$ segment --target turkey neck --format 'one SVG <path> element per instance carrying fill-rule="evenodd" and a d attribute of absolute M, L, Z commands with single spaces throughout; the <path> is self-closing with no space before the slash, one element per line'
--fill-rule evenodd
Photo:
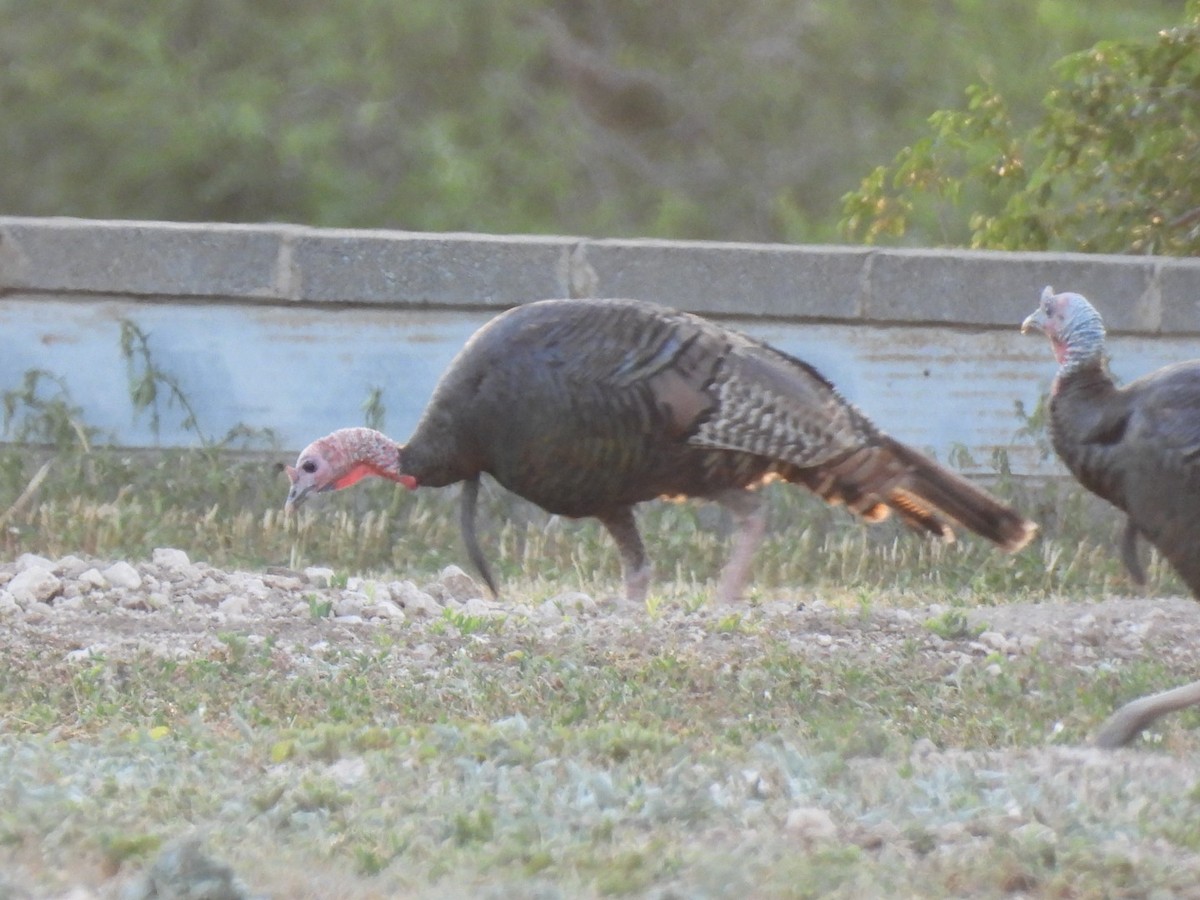
<path fill-rule="evenodd" d="M 482 469 L 476 454 L 463 452 L 462 442 L 456 439 L 457 431 L 455 416 L 437 404 L 431 404 L 420 421 L 409 442 L 399 447 L 399 468 L 401 472 L 414 478 L 419 486 L 440 487 L 477 477 Z"/>
<path fill-rule="evenodd" d="M 1054 382 L 1050 403 L 1050 426 L 1052 443 L 1061 458 L 1084 486 L 1093 492 L 1119 505 L 1120 487 L 1112 480 L 1118 469 L 1109 465 L 1109 456 L 1120 435 L 1106 435 L 1105 420 L 1109 417 L 1119 392 L 1108 371 L 1104 358 L 1100 355 L 1063 369 Z"/>

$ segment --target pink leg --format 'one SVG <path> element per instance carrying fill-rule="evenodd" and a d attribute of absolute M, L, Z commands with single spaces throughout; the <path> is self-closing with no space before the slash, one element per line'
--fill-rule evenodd
<path fill-rule="evenodd" d="M 755 493 L 740 489 L 731 489 L 711 498 L 731 511 L 734 516 L 738 529 L 730 556 L 721 574 L 717 590 L 717 600 L 721 603 L 731 603 L 739 601 L 748 578 L 753 558 L 765 535 L 767 520 L 761 497 Z"/>

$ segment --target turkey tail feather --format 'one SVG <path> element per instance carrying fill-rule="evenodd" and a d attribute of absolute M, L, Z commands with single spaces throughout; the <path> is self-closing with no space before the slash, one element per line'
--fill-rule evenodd
<path fill-rule="evenodd" d="M 475 476 L 464 481 L 461 494 L 460 525 L 462 535 L 469 560 L 483 579 L 494 598 L 498 596 L 498 591 L 489 567 L 479 545 L 475 524 L 477 504 L 480 483 L 479 477 Z"/>
<path fill-rule="evenodd" d="M 884 438 L 884 447 L 906 472 L 887 496 L 886 502 L 908 521 L 908 514 L 922 518 L 940 512 L 975 533 L 991 541 L 1007 551 L 1015 552 L 1023 548 L 1036 534 L 1037 526 L 964 477 L 890 438 Z"/>
<path fill-rule="evenodd" d="M 811 468 L 784 468 L 781 473 L 787 480 L 803 483 L 830 504 L 841 504 L 868 521 L 879 521 L 893 511 L 909 526 L 949 541 L 955 540 L 954 531 L 942 518 L 948 518 L 1010 552 L 1023 548 L 1037 532 L 1037 526 L 997 500 L 970 481 L 887 436 L 879 436 L 878 443 L 861 447 L 834 462 Z"/>

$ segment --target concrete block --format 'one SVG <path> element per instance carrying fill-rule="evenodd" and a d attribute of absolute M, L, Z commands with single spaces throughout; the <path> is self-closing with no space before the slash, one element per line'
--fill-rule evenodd
<path fill-rule="evenodd" d="M 1130 329 L 1145 317 L 1134 309 L 1152 288 L 1155 272 L 1155 262 L 1140 257 L 946 250 L 880 250 L 871 262 L 866 317 L 873 321 L 952 323 L 1000 327 L 1017 326 L 1035 308 L 1044 286 L 1052 284 L 1056 291 L 1074 290 L 1111 307 L 1117 328 Z"/>
<path fill-rule="evenodd" d="M 276 276 L 281 242 L 288 226 L 264 226 L 82 220 L 67 218 L 34 218 L 0 217 L 0 288 L 75 291 L 98 294 L 251 298 L 276 296 Z"/>
<path fill-rule="evenodd" d="M 579 239 L 567 237 L 505 236 L 338 230 L 311 230 L 295 237 L 291 244 L 292 298 L 305 301 L 395 304 L 410 306 L 486 306 L 505 307 L 526 302 L 563 296 L 566 289 L 558 275 L 564 259 Z"/>
<path fill-rule="evenodd" d="M 1200 260 L 1195 259 L 1163 260 L 1159 276 L 1161 317 L 1161 330 L 1165 332 L 1181 332 L 1200 333 Z"/>
<path fill-rule="evenodd" d="M 860 275 L 871 251 L 860 248 L 640 240 L 595 240 L 584 245 L 587 259 L 598 276 L 598 296 L 638 298 L 702 314 L 805 317 L 831 319 L 856 319 L 861 312 Z"/>

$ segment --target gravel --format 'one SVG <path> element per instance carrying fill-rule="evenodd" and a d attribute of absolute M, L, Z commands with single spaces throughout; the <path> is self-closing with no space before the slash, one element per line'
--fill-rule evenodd
<path fill-rule="evenodd" d="M 229 571 L 191 560 L 182 549 L 160 548 L 146 561 L 109 561 L 68 556 L 54 560 L 28 554 L 0 567 L 0 643 L 12 657 L 46 655 L 79 662 L 131 659 L 148 654 L 175 660 L 212 656 L 217 631 L 233 629 L 253 642 L 274 638 L 282 646 L 311 650 L 291 654 L 292 665 L 316 664 L 317 649 L 333 644 L 371 649 L 388 630 L 422 628 L 450 614 L 481 619 L 505 615 L 507 628 L 540 640 L 626 641 L 634 620 L 650 645 L 666 634 L 726 653 L 734 636 L 715 640 L 712 623 L 730 614 L 730 609 L 669 610 L 655 615 L 573 590 L 536 603 L 489 599 L 469 575 L 452 566 L 431 582 L 339 577 L 330 569 Z M 940 854 L 972 853 L 984 833 L 1002 833 L 1019 844 L 1052 847 L 1070 830 L 1056 811 L 1084 796 L 1100 799 L 1095 821 L 1180 814 L 1176 807 L 1200 785 L 1200 764 L 1144 750 L 1107 753 L 1088 748 L 1051 747 L 1004 751 L 944 751 L 920 742 L 913 749 L 908 793 L 880 797 L 847 825 L 847 800 L 793 787 L 782 797 L 779 829 L 792 843 L 808 847 L 843 844 L 866 848 L 912 845 L 911 827 L 902 835 L 896 823 L 934 795 L 920 793 L 937 780 L 941 797 L 965 787 L 991 798 L 986 809 L 927 808 L 922 825 Z M 963 609 L 975 637 L 948 641 L 931 632 L 926 622 L 949 611 L 942 605 L 877 606 L 861 614 L 817 598 L 780 595 L 738 612 L 770 622 L 774 635 L 789 635 L 789 647 L 814 659 L 855 654 L 876 657 L 913 640 L 942 661 L 942 671 L 1035 652 L 1068 666 L 1099 667 L 1152 654 L 1166 665 L 1190 663 L 1200 642 L 1200 605 L 1186 599 L 1107 598 L 1098 602 L 1043 602 Z M 202 840 L 190 838 L 167 845 L 147 867 L 107 887 L 74 886 L 48 893 L 12 875 L 0 875 L 0 897 L 147 900 L 153 897 L 252 898 L 230 867 L 206 854 Z M 806 764 L 780 751 L 727 785 L 700 790 L 707 804 L 740 804 L 739 820 L 752 821 L 751 809 L 771 800 L 779 778 L 804 780 Z M 628 802 L 606 771 L 588 774 L 588 800 L 600 807 Z M 854 760 L 848 771 L 866 797 L 892 760 Z M 350 788 L 370 776 L 362 759 L 350 758 L 334 762 L 325 776 Z M 440 665 L 432 646 L 415 639 L 406 650 L 412 667 Z M 1193 853 L 1176 862 L 1200 884 L 1200 864 Z M 78 765 L 99 770 L 105 765 L 80 751 Z M 1096 825 L 1096 841 L 1121 841 Z M 13 754 L 8 768 L 36 764 Z M 1136 782 L 1140 789 L 1129 794 L 1112 787 Z M 514 719 L 504 727 L 520 732 L 524 722 Z M 652 810 L 655 794 L 637 801 Z"/>

